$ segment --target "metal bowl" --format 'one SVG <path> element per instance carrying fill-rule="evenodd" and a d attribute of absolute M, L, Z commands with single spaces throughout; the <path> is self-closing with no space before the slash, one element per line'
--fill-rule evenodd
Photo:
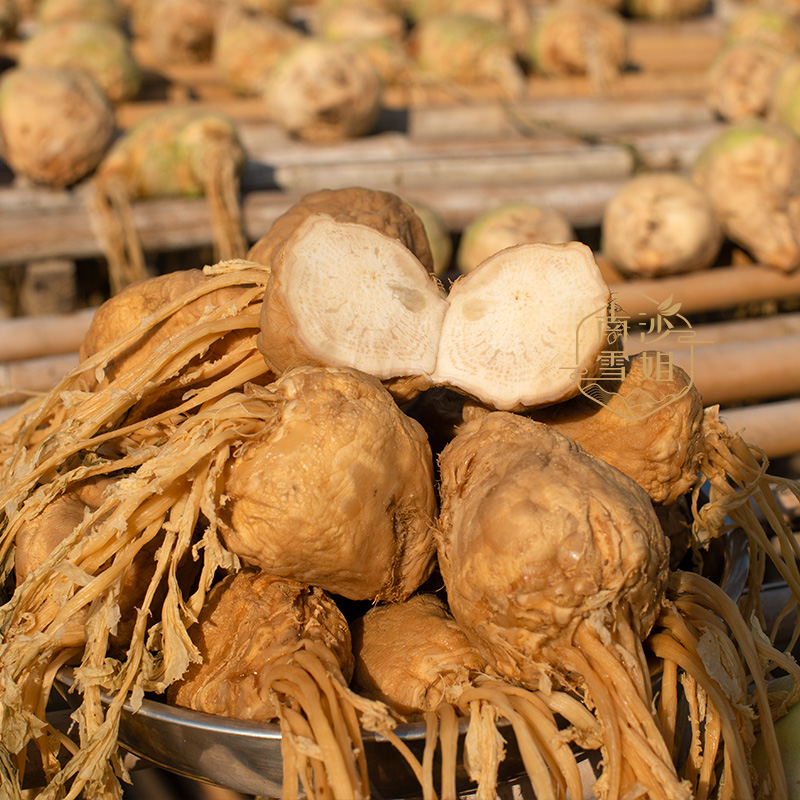
<path fill-rule="evenodd" d="M 278 724 L 246 722 L 171 706 L 153 699 L 145 699 L 137 712 L 128 704 L 123 708 L 118 739 L 125 750 L 152 764 L 189 778 L 223 786 L 245 794 L 280 797 L 282 793 L 281 733 Z M 363 732 L 373 800 L 406 800 L 420 795 L 420 786 L 412 770 L 390 742 L 376 734 Z M 501 765 L 499 778 L 504 783 L 514 783 L 526 775 L 510 724 L 499 727 L 506 741 L 506 756 Z M 399 725 L 394 731 L 421 761 L 425 743 L 425 724 Z M 596 754 L 580 752 L 578 756 L 585 787 L 590 787 L 596 776 Z M 71 668 L 63 668 L 58 675 L 57 682 L 60 692 L 71 705 L 77 705 L 77 697 L 69 691 L 73 683 Z M 475 788 L 463 767 L 459 752 L 457 778 L 458 792 L 467 792 Z M 459 751 L 463 743 L 466 720 L 459 723 Z"/>

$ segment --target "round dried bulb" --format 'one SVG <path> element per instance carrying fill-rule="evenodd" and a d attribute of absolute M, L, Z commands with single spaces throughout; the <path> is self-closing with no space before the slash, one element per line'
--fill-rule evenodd
<path fill-rule="evenodd" d="M 269 230 L 254 243 L 247 254 L 248 260 L 270 266 L 279 250 L 302 223 L 312 214 L 326 214 L 338 221 L 364 224 L 395 238 L 407 247 L 430 272 L 434 269 L 433 257 L 424 222 L 410 204 L 392 192 L 361 187 L 346 187 L 339 189 L 324 189 L 309 193 L 293 204 L 272 223 Z"/>
<path fill-rule="evenodd" d="M 784 64 L 783 68 L 777 72 L 773 85 L 768 110 L 768 116 L 779 123 L 786 126 L 796 135 L 800 135 L 800 59 L 793 59 Z"/>
<path fill-rule="evenodd" d="M 183 677 L 169 687 L 167 697 L 171 704 L 210 714 L 237 719 L 267 722 L 278 717 L 278 709 L 274 695 L 262 683 L 262 676 L 270 667 L 281 663 L 306 645 L 313 643 L 325 646 L 334 654 L 346 679 L 352 675 L 353 659 L 347 622 L 334 600 L 321 590 L 287 578 L 279 578 L 256 570 L 246 569 L 234 575 L 228 575 L 212 588 L 191 632 L 192 638 L 200 653 L 201 661 L 191 664 Z"/>
<path fill-rule="evenodd" d="M 116 26 L 108 23 L 88 21 L 65 21 L 42 27 L 24 42 L 20 50 L 18 63 L 22 66 L 31 66 L 79 69 L 92 76 L 113 104 L 134 99 L 140 91 L 142 80 L 142 72 L 130 48 L 128 40 L 122 31 Z"/>
<path fill-rule="evenodd" d="M 469 686 L 473 675 L 486 669 L 486 661 L 452 617 L 444 602 L 437 595 L 420 593 L 403 602 L 376 606 L 351 624 L 355 664 L 353 687 L 363 696 L 384 702 L 403 720 L 411 721 L 427 711 L 433 711 L 443 702 L 456 702 L 463 690 Z"/>
<path fill-rule="evenodd" d="M 567 3 L 547 6 L 534 20 L 527 50 L 527 56 L 533 69 L 546 76 L 587 75 L 599 83 L 612 79 L 625 68 L 628 56 L 628 32 L 626 23 L 621 14 L 613 10 L 594 5 Z"/>
<path fill-rule="evenodd" d="M 489 209 L 480 214 L 463 228 L 455 261 L 461 273 L 468 273 L 490 256 L 507 247 L 526 242 L 565 243 L 577 239 L 574 230 L 568 219 L 559 211 L 524 201 L 512 201 Z"/>
<path fill-rule="evenodd" d="M 495 85 L 506 97 L 517 98 L 525 93 L 525 76 L 517 60 L 516 49 L 510 33 L 502 24 L 486 17 L 470 14 L 449 13 L 426 18 L 416 24 L 408 37 L 408 49 L 418 68 L 433 78 L 462 85 Z"/>
<path fill-rule="evenodd" d="M 424 429 L 401 411 L 377 379 L 354 370 L 301 368 L 288 373 L 261 392 L 265 407 L 265 433 L 246 441 L 225 467 L 224 539 L 227 547 L 244 561 L 269 573 L 299 580 L 354 600 L 399 600 L 408 597 L 430 575 L 433 565 L 432 523 L 435 506 L 432 454 Z"/>
<path fill-rule="evenodd" d="M 728 238 L 740 246 L 759 262 L 788 272 L 800 266 L 800 142 L 795 134 L 786 126 L 757 119 L 747 119 L 730 125 L 718 133 L 698 154 L 692 169 L 692 178 L 709 198 Z"/>
<path fill-rule="evenodd" d="M 210 62 L 212 55 L 215 32 L 223 6 L 222 0 L 158 0 L 150 5 L 149 18 L 146 23 L 147 41 L 155 57 L 160 63 L 169 64 L 181 63 L 185 64 Z"/>
<path fill-rule="evenodd" d="M 706 97 L 709 105 L 724 120 L 732 122 L 765 115 L 769 109 L 777 77 L 790 58 L 787 53 L 757 39 L 736 41 L 723 46 L 713 59 L 708 68 Z"/>
<path fill-rule="evenodd" d="M 90 75 L 74 69 L 38 67 L 15 67 L 4 72 L 0 81 L 0 151 L 12 170 L 34 182 L 55 188 L 70 186 L 90 174 L 98 165 L 111 145 L 115 130 L 114 113 L 103 91 Z"/>
<path fill-rule="evenodd" d="M 583 394 L 571 401 L 532 412 L 532 416 L 571 438 L 592 455 L 610 464 L 636 481 L 648 494 L 654 503 L 669 505 L 690 491 L 697 482 L 703 457 L 703 401 L 688 372 L 668 361 L 669 353 L 647 350 L 624 361 L 623 379 L 610 390 L 595 398 Z"/>
<path fill-rule="evenodd" d="M 574 632 L 584 619 L 595 629 L 613 630 L 616 619 L 624 619 L 639 637 L 646 637 L 660 609 L 668 571 L 669 548 L 648 495 L 632 480 L 612 466 L 585 453 L 574 441 L 544 424 L 513 414 L 494 412 L 467 424 L 441 454 L 441 507 L 437 535 L 440 562 L 451 611 L 463 629 L 480 646 L 499 673 L 535 687 L 559 665 L 561 649 L 570 650 Z"/>
<path fill-rule="evenodd" d="M 213 64 L 216 71 L 227 87 L 237 94 L 245 96 L 260 96 L 267 76 L 281 55 L 303 40 L 304 34 L 298 29 L 281 19 L 268 15 L 252 17 L 237 15 L 234 20 L 220 27 L 214 40 L 213 51 Z"/>
<path fill-rule="evenodd" d="M 685 273 L 708 268 L 714 263 L 721 248 L 724 236 L 721 225 L 706 193 L 683 174 L 671 173 L 645 173 L 628 180 L 606 204 L 601 226 L 603 252 L 624 276 L 649 278 Z"/>
<path fill-rule="evenodd" d="M 380 77 L 373 63 L 366 54 L 346 42 L 307 37 L 282 55 L 275 64 L 265 80 L 262 93 L 268 118 L 293 137 L 310 142 L 332 142 L 366 135 L 372 131 L 378 119 L 382 104 L 383 89 Z"/>

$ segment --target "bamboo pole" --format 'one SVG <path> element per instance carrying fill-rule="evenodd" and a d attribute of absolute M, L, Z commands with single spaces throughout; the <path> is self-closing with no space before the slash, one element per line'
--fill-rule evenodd
<path fill-rule="evenodd" d="M 701 395 L 705 405 L 728 405 L 736 403 L 791 397 L 800 393 L 800 334 L 795 334 L 747 342 L 730 342 L 713 345 L 701 345 L 696 347 L 671 351 L 667 346 L 661 351 L 666 354 L 665 361 L 681 367 L 688 372 Z"/>
<path fill-rule="evenodd" d="M 77 354 L 71 353 L 10 362 L 0 364 L 0 405 L 7 406 L 21 403 L 32 395 L 46 393 L 73 367 L 80 363 Z"/>
<path fill-rule="evenodd" d="M 800 296 L 800 270 L 788 274 L 776 269 L 761 265 L 745 265 L 719 267 L 675 277 L 646 280 L 634 280 L 612 283 L 610 287 L 613 294 L 626 313 L 633 318 L 655 315 L 659 303 L 680 303 L 680 313 L 684 315 L 711 311 L 731 309 L 744 304 L 769 300 L 794 298 Z"/>
<path fill-rule="evenodd" d="M 800 453 L 800 399 L 791 399 L 781 401 L 721 410 L 720 417 L 732 431 L 740 433 L 744 440 L 763 449 L 769 458 L 780 458 Z"/>
<path fill-rule="evenodd" d="M 18 317 L 0 320 L 0 363 L 42 357 L 77 353 L 96 310 L 94 307 L 63 314 Z"/>

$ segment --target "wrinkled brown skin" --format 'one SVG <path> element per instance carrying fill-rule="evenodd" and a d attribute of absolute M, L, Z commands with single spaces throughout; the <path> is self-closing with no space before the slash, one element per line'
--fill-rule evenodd
<path fill-rule="evenodd" d="M 114 481 L 102 476 L 80 482 L 49 503 L 37 517 L 21 527 L 16 536 L 15 575 L 17 584 L 21 584 L 29 575 L 43 564 L 54 550 L 83 520 L 85 514 L 96 511 L 104 502 L 103 493 Z M 135 622 L 135 609 L 141 603 L 156 566 L 154 555 L 160 542 L 156 539 L 147 545 L 133 558 L 122 579 L 119 594 L 120 619 L 116 633 L 111 636 L 112 646 L 126 647 L 130 640 Z M 83 630 L 85 614 L 81 612 L 64 626 L 64 635 L 61 643 L 64 647 L 79 646 L 86 640 Z M 160 597 L 162 602 L 166 588 Z"/>
<path fill-rule="evenodd" d="M 5 72 L 0 86 L 0 152 L 15 174 L 23 175 L 36 183 L 55 188 L 67 187 L 87 176 L 97 167 L 110 147 L 115 129 L 114 112 L 106 97 L 93 78 L 77 70 L 52 67 L 16 67 Z"/>
<path fill-rule="evenodd" d="M 452 617 L 443 601 L 434 594 L 416 594 L 404 602 L 374 607 L 351 624 L 355 662 L 353 686 L 363 696 L 384 702 L 404 721 L 410 721 L 424 712 L 434 710 L 442 702 L 455 701 L 462 690 L 469 685 L 471 675 L 486 670 L 486 661 Z"/>
<path fill-rule="evenodd" d="M 564 677 L 559 667 L 559 648 L 570 648 L 573 635 L 581 622 L 612 631 L 616 620 L 624 618 L 639 637 L 647 635 L 659 611 L 668 570 L 669 547 L 647 494 L 622 472 L 584 452 L 575 442 L 544 424 L 506 412 L 493 412 L 466 425 L 440 456 L 442 505 L 437 530 L 439 560 L 452 614 L 500 674 L 536 688 L 545 675 L 558 681 Z"/>
<path fill-rule="evenodd" d="M 107 300 L 97 309 L 79 350 L 79 356 L 82 361 L 107 347 L 136 328 L 147 316 L 196 288 L 209 278 L 200 269 L 189 269 L 149 278 L 127 287 Z M 111 361 L 104 371 L 104 381 L 110 381 L 116 376 L 150 358 L 157 348 L 177 333 L 196 323 L 211 304 L 222 304 L 240 293 L 239 289 L 231 287 L 193 301 L 155 327 L 144 333 L 140 339 L 119 356 Z M 227 345 L 234 344 L 243 334 L 232 333 L 210 350 L 204 358 L 210 358 L 221 355 Z M 99 385 L 96 374 L 85 372 L 80 376 L 81 388 L 89 392 Z"/>
<path fill-rule="evenodd" d="M 530 416 L 549 425 L 573 439 L 590 454 L 609 463 L 636 481 L 648 494 L 654 503 L 668 505 L 691 490 L 697 481 L 704 452 L 702 430 L 703 408 L 702 398 L 686 372 L 679 367 L 673 366 L 673 380 L 657 380 L 647 376 L 644 366 L 645 355 L 639 353 L 628 360 L 624 380 L 606 400 L 607 406 L 582 395 L 569 402 L 531 412 Z M 643 418 L 634 418 L 630 415 L 638 409 Z M 643 406 L 635 407 L 633 402 L 641 402 Z"/>
<path fill-rule="evenodd" d="M 271 693 L 262 687 L 262 678 L 267 668 L 287 659 L 306 643 L 317 642 L 329 647 L 336 657 L 345 678 L 349 681 L 353 668 L 350 634 L 346 620 L 332 599 L 322 590 L 288 579 L 278 578 L 256 570 L 246 570 L 226 577 L 211 590 L 191 637 L 201 653 L 202 663 L 192 663 L 182 679 L 169 688 L 167 696 L 170 703 L 206 713 L 243 720 L 268 721 L 276 718 L 277 710 Z"/>
<path fill-rule="evenodd" d="M 274 221 L 268 232 L 254 243 L 247 255 L 247 260 L 270 266 L 278 251 L 305 219 L 314 214 L 323 213 L 332 216 L 336 221 L 355 222 L 370 226 L 401 241 L 431 273 L 434 269 L 433 257 L 423 222 L 410 205 L 398 196 L 390 192 L 357 187 L 350 187 L 336 190 L 321 190 L 307 194 Z"/>
<path fill-rule="evenodd" d="M 352 369 L 312 368 L 295 369 L 268 386 L 264 393 L 274 404 L 274 414 L 263 435 L 246 443 L 226 467 L 224 492 L 228 500 L 220 513 L 228 524 L 223 534 L 227 548 L 252 565 L 274 574 L 299 580 L 353 600 L 395 601 L 405 599 L 431 574 L 435 555 L 432 531 L 435 508 L 432 455 L 425 431 L 419 424 L 402 413 L 378 379 Z"/>

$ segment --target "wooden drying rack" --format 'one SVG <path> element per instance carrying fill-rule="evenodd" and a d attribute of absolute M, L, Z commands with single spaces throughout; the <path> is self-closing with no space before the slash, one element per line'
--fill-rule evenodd
<path fill-rule="evenodd" d="M 454 236 L 481 211 L 506 200 L 527 200 L 560 209 L 579 230 L 598 227 L 607 201 L 638 169 L 688 169 L 701 147 L 723 127 L 705 102 L 705 70 L 721 44 L 722 21 L 712 17 L 672 24 L 630 22 L 630 68 L 600 95 L 586 78 L 529 78 L 525 98 L 512 103 L 498 98 L 490 87 L 429 86 L 386 91 L 384 112 L 375 133 L 361 139 L 322 146 L 293 141 L 268 121 L 260 98 L 237 98 L 221 85 L 210 65 L 162 67 L 139 44 L 135 53 L 147 76 L 141 97 L 116 109 L 122 131 L 166 105 L 195 104 L 225 113 L 236 120 L 249 158 L 242 179 L 242 205 L 247 235 L 254 242 L 288 206 L 311 190 L 359 185 L 389 190 L 433 207 Z M 800 359 L 787 356 L 800 351 L 800 316 L 784 315 L 701 326 L 697 339 L 707 344 L 675 353 L 675 361 L 689 366 L 706 403 L 722 403 L 725 419 L 774 457 L 800 453 Z M 90 182 L 60 192 L 27 186 L 8 177 L 0 186 L 0 269 L 55 259 L 90 259 L 102 256 L 86 210 Z M 787 275 L 754 264 L 722 265 L 702 273 L 658 281 L 625 281 L 597 254 L 615 295 L 645 298 L 644 305 L 673 299 L 685 314 L 727 313 L 743 306 L 800 297 L 800 274 Z M 9 414 L 27 393 L 47 391 L 77 360 L 77 350 L 93 312 L 89 309 L 54 315 L 11 319 L 0 322 L 0 387 L 9 387 L 1 401 Z M 155 254 L 210 245 L 210 218 L 205 200 L 149 200 L 135 205 L 134 218 L 144 249 Z M 629 304 L 628 313 L 645 313 Z"/>

